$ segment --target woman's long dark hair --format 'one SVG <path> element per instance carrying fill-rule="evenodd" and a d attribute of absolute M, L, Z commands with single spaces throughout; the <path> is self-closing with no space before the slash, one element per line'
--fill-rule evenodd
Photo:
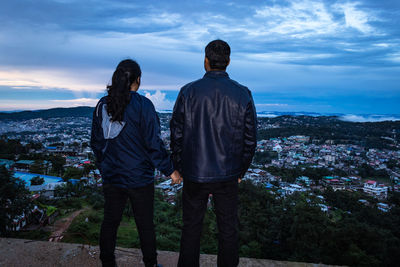
<path fill-rule="evenodd" d="M 106 98 L 107 108 L 107 112 L 111 117 L 111 121 L 122 121 L 124 113 L 126 107 L 130 101 L 130 94 L 131 86 L 134 82 L 138 82 L 138 86 L 140 80 L 137 78 L 141 77 L 141 70 L 139 65 L 135 60 L 127 59 L 120 62 L 117 67 L 112 77 L 112 84 L 107 86 L 107 90 L 108 94 Z"/>

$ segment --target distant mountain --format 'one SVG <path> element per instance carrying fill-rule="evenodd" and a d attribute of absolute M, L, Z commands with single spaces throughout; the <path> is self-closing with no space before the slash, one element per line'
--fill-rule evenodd
<path fill-rule="evenodd" d="M 305 112 L 287 112 L 265 111 L 260 111 L 262 112 L 257 112 L 257 116 L 263 118 L 273 118 L 281 116 L 297 116 L 320 117 L 334 117 L 340 120 L 354 122 L 371 122 L 394 121 L 400 121 L 400 114 L 354 114 L 332 113 L 327 113 Z"/>
<path fill-rule="evenodd" d="M 260 111 L 262 112 L 257 112 L 257 116 L 260 117 L 275 117 L 288 115 L 289 116 L 308 116 L 312 117 L 329 116 L 339 117 L 344 115 L 345 114 L 337 113 L 327 113 L 307 112 L 292 112 L 286 111 L 282 112 L 274 111 Z"/>
<path fill-rule="evenodd" d="M 87 117 L 92 118 L 94 107 L 81 106 L 83 107 L 63 108 L 56 108 L 44 110 L 27 111 L 9 112 L 10 111 L 0 112 L 0 120 L 25 120 L 38 118 L 49 119 L 47 118 L 68 117 Z M 370 122 L 393 121 L 400 121 L 400 114 L 388 114 L 384 115 L 374 114 L 360 114 L 362 115 L 335 113 L 327 113 L 305 112 L 288 112 L 266 111 L 262 111 L 257 113 L 257 116 L 261 118 L 273 118 L 283 116 L 298 116 L 319 117 L 323 116 L 330 117 L 345 121 L 358 122 Z M 166 115 L 172 113 L 172 110 L 158 110 L 159 114 L 164 114 Z"/>
<path fill-rule="evenodd" d="M 81 106 L 83 107 L 63 108 L 55 108 L 44 110 L 27 111 L 13 112 L 12 113 L 6 112 L 0 112 L 0 120 L 24 120 L 40 118 L 44 119 L 62 117 L 87 117 L 91 118 L 93 114 L 94 107 Z"/>

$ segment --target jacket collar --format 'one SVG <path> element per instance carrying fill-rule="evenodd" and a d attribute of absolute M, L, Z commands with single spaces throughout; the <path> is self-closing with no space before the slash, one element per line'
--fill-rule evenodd
<path fill-rule="evenodd" d="M 222 71 L 217 70 L 219 71 L 209 71 L 204 74 L 204 77 L 216 77 L 214 78 L 221 77 L 229 77 L 228 73 L 225 71 L 220 70 Z"/>

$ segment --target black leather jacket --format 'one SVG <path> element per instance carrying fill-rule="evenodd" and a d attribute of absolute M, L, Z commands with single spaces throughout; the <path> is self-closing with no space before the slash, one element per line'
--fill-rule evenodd
<path fill-rule="evenodd" d="M 256 144 L 256 130 L 257 124 L 254 104 L 250 90 L 246 87 L 230 79 L 226 71 L 208 71 L 203 78 L 186 85 L 181 89 L 174 107 L 172 118 L 170 123 L 171 135 L 171 148 L 174 165 L 181 173 L 184 179 L 202 183 L 227 181 L 237 179 L 243 176 L 250 164 L 254 155 Z"/>

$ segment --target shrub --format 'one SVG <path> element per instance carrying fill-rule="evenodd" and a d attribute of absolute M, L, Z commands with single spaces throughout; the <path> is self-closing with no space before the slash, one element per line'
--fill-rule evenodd
<path fill-rule="evenodd" d="M 89 222 L 94 223 L 99 223 L 101 222 L 103 218 L 102 213 L 95 211 L 91 211 L 87 213 L 86 217 L 88 218 Z"/>

